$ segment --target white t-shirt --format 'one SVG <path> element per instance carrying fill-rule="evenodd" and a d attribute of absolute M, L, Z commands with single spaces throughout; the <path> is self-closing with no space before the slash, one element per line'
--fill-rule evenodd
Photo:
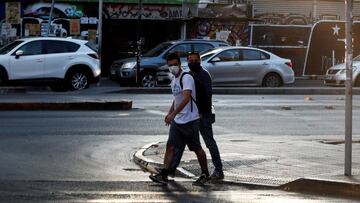
<path fill-rule="evenodd" d="M 178 77 L 174 77 L 171 83 L 172 93 L 174 97 L 175 107 L 174 105 L 175 109 L 181 102 L 183 98 L 183 90 L 190 90 L 191 90 L 191 94 L 193 98 L 196 98 L 196 93 L 195 84 L 194 80 L 192 76 L 188 74 L 184 75 L 182 79 L 183 89 L 181 89 L 180 82 L 181 75 L 185 73 L 183 71 Z M 197 107 L 195 103 L 190 99 L 190 100 L 182 110 L 175 117 L 174 121 L 179 124 L 184 124 L 195 120 L 199 118 L 198 108 Z M 192 104 L 192 112 L 191 109 L 191 102 Z"/>

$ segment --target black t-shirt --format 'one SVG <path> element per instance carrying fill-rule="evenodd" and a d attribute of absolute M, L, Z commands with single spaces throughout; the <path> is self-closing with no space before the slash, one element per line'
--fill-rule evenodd
<path fill-rule="evenodd" d="M 202 67 L 201 70 L 194 75 L 195 83 L 197 92 L 196 95 L 196 102 L 198 105 L 199 113 L 205 115 L 206 115 L 211 113 L 212 99 L 212 82 L 210 74 L 205 70 Z"/>

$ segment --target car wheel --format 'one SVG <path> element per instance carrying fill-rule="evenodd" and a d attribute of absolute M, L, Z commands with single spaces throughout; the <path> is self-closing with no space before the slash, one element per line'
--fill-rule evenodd
<path fill-rule="evenodd" d="M 6 82 L 6 76 L 3 71 L 0 70 L 0 86 L 3 86 Z"/>
<path fill-rule="evenodd" d="M 81 90 L 89 87 L 89 78 L 88 74 L 84 71 L 79 70 L 75 70 L 70 73 L 67 79 L 67 81 L 68 85 L 71 90 Z"/>
<path fill-rule="evenodd" d="M 146 72 L 142 74 L 140 78 L 140 83 L 142 87 L 155 87 L 156 85 L 156 79 L 154 74 L 150 72 Z"/>
<path fill-rule="evenodd" d="M 277 87 L 282 86 L 282 80 L 280 76 L 278 74 L 274 73 L 270 73 L 268 74 L 264 77 L 262 85 L 265 87 Z"/>

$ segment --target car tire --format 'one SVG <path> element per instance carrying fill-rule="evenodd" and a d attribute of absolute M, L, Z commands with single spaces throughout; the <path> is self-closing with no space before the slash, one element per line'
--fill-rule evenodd
<path fill-rule="evenodd" d="M 3 70 L 0 69 L 0 86 L 3 86 L 7 81 L 7 77 Z"/>
<path fill-rule="evenodd" d="M 140 83 L 141 87 L 155 87 L 156 85 L 156 78 L 154 73 L 150 72 L 144 72 L 143 74 L 142 72 L 140 79 Z"/>
<path fill-rule="evenodd" d="M 274 73 L 270 73 L 266 75 L 263 80 L 262 85 L 264 87 L 279 87 L 283 85 L 281 77 L 278 74 Z"/>
<path fill-rule="evenodd" d="M 88 88 L 90 84 L 90 78 L 87 72 L 83 70 L 72 70 L 68 75 L 66 79 L 67 85 L 68 86 L 70 90 L 80 90 Z"/>

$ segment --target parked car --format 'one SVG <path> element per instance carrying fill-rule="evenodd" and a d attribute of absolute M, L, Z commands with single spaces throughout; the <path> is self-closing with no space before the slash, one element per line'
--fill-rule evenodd
<path fill-rule="evenodd" d="M 345 63 L 341 63 L 331 67 L 327 70 L 326 74 L 324 77 L 324 84 L 328 86 L 343 86 L 345 85 L 346 75 L 346 68 Z M 353 69 L 352 67 L 353 74 L 352 81 L 352 85 L 358 87 L 360 86 L 360 55 L 354 58 L 353 59 Z"/>
<path fill-rule="evenodd" d="M 0 85 L 7 84 L 44 84 L 49 85 L 55 89 L 62 89 L 68 88 L 74 90 L 79 90 L 89 87 L 90 82 L 95 82 L 99 79 L 101 71 L 99 65 L 99 61 L 97 53 L 86 41 L 68 38 L 42 37 L 40 38 L 28 38 L 17 40 L 0 49 Z"/>
<path fill-rule="evenodd" d="M 140 85 L 144 87 L 154 87 L 156 84 L 156 73 L 160 67 L 166 64 L 166 56 L 171 53 L 178 53 L 182 60 L 186 60 L 186 54 L 191 51 L 197 51 L 199 52 L 211 49 L 211 48 L 223 46 L 229 46 L 226 42 L 218 40 L 205 40 L 197 39 L 195 40 L 183 40 L 163 42 L 147 52 L 141 58 L 140 65 L 141 63 L 140 74 Z M 112 64 L 110 70 L 111 75 L 111 79 L 120 81 L 121 83 L 134 84 L 136 76 L 136 58 L 135 57 L 114 61 Z"/>
<path fill-rule="evenodd" d="M 295 78 L 291 60 L 282 58 L 267 51 L 256 48 L 246 47 L 221 47 L 201 53 L 202 67 L 208 70 L 212 77 L 213 86 L 254 86 L 277 87 L 287 84 L 295 83 Z M 164 81 L 169 82 L 171 77 L 172 77 L 165 65 L 157 74 L 158 82 L 164 85 Z M 186 63 L 182 65 L 183 69 L 188 70 Z"/>

